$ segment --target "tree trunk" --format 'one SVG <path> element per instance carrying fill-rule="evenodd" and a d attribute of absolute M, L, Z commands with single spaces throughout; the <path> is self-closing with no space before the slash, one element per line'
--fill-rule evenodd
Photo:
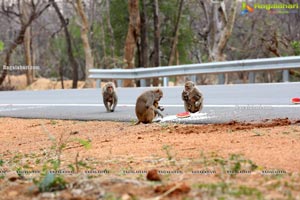
<path fill-rule="evenodd" d="M 184 0 L 181 0 L 180 3 L 178 11 L 177 18 L 175 26 L 173 33 L 174 33 L 172 41 L 170 54 L 169 59 L 168 66 L 173 65 L 175 56 L 176 56 L 176 51 L 178 40 L 179 27 L 181 15 L 183 6 Z"/>
<path fill-rule="evenodd" d="M 103 66 L 101 67 L 104 69 L 106 69 L 108 65 L 106 51 L 105 33 L 104 27 L 103 16 L 104 15 L 100 15 L 100 21 L 99 19 L 100 24 L 101 36 L 100 38 L 103 51 L 103 55 L 102 62 Z"/>
<path fill-rule="evenodd" d="M 92 87 L 92 82 L 88 77 L 89 73 L 89 69 L 92 69 L 94 66 L 94 59 L 92 53 L 91 47 L 90 47 L 88 35 L 89 31 L 89 25 L 87 17 L 84 11 L 83 5 L 81 0 L 76 0 L 76 3 L 75 8 L 81 20 L 81 37 L 85 54 L 85 84 L 84 86 L 85 88 Z"/>
<path fill-rule="evenodd" d="M 184 0 L 181 0 L 179 6 L 177 16 L 173 33 L 174 33 L 172 41 L 170 54 L 169 59 L 168 65 L 170 66 L 174 64 L 174 60 L 176 55 L 177 49 L 178 37 L 179 31 L 179 27 L 181 15 L 183 6 Z M 177 82 L 177 77 L 175 77 L 175 85 Z"/>
<path fill-rule="evenodd" d="M 146 9 L 145 0 L 142 0 L 142 4 L 141 19 L 141 42 L 139 46 L 140 46 L 140 63 L 139 67 L 149 68 L 148 55 L 148 38 L 147 21 L 147 16 Z M 147 79 L 146 82 L 146 86 L 150 86 L 150 79 Z"/>
<path fill-rule="evenodd" d="M 106 0 L 106 7 L 107 17 L 106 15 L 107 22 L 110 38 L 110 51 L 111 57 L 113 61 L 113 67 L 115 67 L 115 51 L 114 36 L 114 32 L 111 24 L 110 17 L 110 0 Z"/>
<path fill-rule="evenodd" d="M 70 34 L 68 30 L 68 23 L 63 16 L 55 0 L 50 0 L 50 1 L 56 12 L 64 29 L 65 36 L 67 47 L 67 49 L 69 60 L 73 70 L 72 79 L 73 79 L 72 84 L 72 88 L 77 88 L 78 86 L 78 65 L 75 59 L 73 54 L 71 38 Z M 59 72 L 62 73 L 63 73 L 63 70 Z M 62 88 L 63 86 L 63 81 L 62 83 Z M 63 76 L 63 74 L 61 75 Z"/>
<path fill-rule="evenodd" d="M 154 58 L 154 66 L 156 67 L 160 66 L 160 28 L 159 13 L 158 0 L 154 0 L 153 2 L 153 6 L 154 22 Z M 153 86 L 158 86 L 159 84 L 159 78 L 153 78 L 152 82 Z"/>
<path fill-rule="evenodd" d="M 24 38 L 24 43 L 25 61 L 26 65 L 29 67 L 26 71 L 27 86 L 33 83 L 34 79 L 34 70 L 29 68 L 33 66 L 32 60 L 31 43 L 31 29 L 29 26 L 26 30 Z"/>
<path fill-rule="evenodd" d="M 18 45 L 22 44 L 24 40 L 24 36 L 27 28 L 30 24 L 30 23 L 25 24 L 27 25 L 22 26 L 20 31 L 17 37 L 14 41 L 9 47 L 6 53 L 5 60 L 5 64 L 6 66 L 10 66 L 10 59 L 11 55 Z M 2 75 L 1 75 L 0 80 L 0 84 L 1 86 L 4 81 L 8 72 L 8 70 L 7 69 L 3 69 Z"/>
<path fill-rule="evenodd" d="M 231 35 L 233 27 L 235 21 L 235 17 L 237 8 L 237 0 L 231 0 L 231 6 L 230 10 L 229 17 L 225 8 L 225 2 L 217 3 L 213 3 L 210 1 L 201 0 L 201 4 L 206 17 L 207 22 L 207 26 L 203 29 L 202 33 L 198 33 L 207 40 L 207 47 L 210 61 L 226 61 L 226 56 L 224 53 L 227 43 Z M 226 73 L 225 78 L 225 83 L 228 83 L 228 76 Z"/>
<path fill-rule="evenodd" d="M 128 1 L 129 17 L 129 26 L 127 35 L 125 43 L 125 69 L 133 69 L 134 67 L 134 59 L 135 55 L 136 47 L 137 44 L 140 39 L 140 20 L 138 0 L 130 0 Z M 133 87 L 134 85 L 132 80 L 126 80 L 122 83 L 124 87 Z"/>
<path fill-rule="evenodd" d="M 32 42 L 31 37 L 31 29 L 29 25 L 25 31 L 24 38 L 24 46 L 23 44 L 24 49 L 25 61 L 27 67 L 28 65 L 28 69 L 26 69 L 26 78 L 27 86 L 33 83 L 34 79 L 33 74 L 34 76 L 34 70 L 29 67 L 32 67 L 33 65 L 32 61 L 31 42 Z M 23 27 L 27 22 L 29 19 L 29 12 L 30 7 L 29 6 L 25 1 L 22 1 L 20 5 L 20 11 L 21 15 L 20 16 L 20 20 Z"/>

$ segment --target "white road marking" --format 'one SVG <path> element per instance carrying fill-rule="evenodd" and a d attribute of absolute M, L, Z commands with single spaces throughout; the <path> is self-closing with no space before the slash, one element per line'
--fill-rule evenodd
<path fill-rule="evenodd" d="M 9 111 L 7 112 L 13 111 L 22 110 L 33 109 L 41 107 L 39 106 L 30 106 L 26 107 L 24 106 L 20 107 L 12 106 L 0 106 L 0 112 L 5 112 Z"/>
<path fill-rule="evenodd" d="M 233 105 L 204 105 L 204 107 L 213 108 L 231 108 L 250 109 L 255 109 L 259 108 L 263 109 L 264 108 L 300 108 L 300 106 L 299 104 L 295 105 L 273 105 L 253 104 L 247 104 L 235 105 L 231 104 Z M 29 107 L 27 106 L 34 107 L 57 107 L 61 106 L 62 107 L 100 107 L 105 105 L 103 104 L 48 104 L 44 103 L 46 104 L 0 104 L 0 107 Z M 161 104 L 161 106 L 166 107 L 183 107 L 183 105 Z M 119 104 L 116 106 L 121 107 L 135 107 L 135 104 Z"/>

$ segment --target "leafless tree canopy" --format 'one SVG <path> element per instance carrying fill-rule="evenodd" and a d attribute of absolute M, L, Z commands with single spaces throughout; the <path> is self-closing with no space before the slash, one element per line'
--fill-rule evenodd
<path fill-rule="evenodd" d="M 77 87 L 77 80 L 85 80 L 87 85 L 90 85 L 87 76 L 89 68 L 127 68 L 150 67 L 231 60 L 300 55 L 300 9 L 282 10 L 274 9 L 270 11 L 256 8 L 254 12 L 242 13 L 242 1 L 234 0 L 215 1 L 207 0 L 173 0 L 167 1 L 131 0 L 7 0 L 1 0 L 0 5 L 0 66 L 20 65 L 25 66 L 40 66 L 39 70 L 25 70 L 9 71 L 4 68 L 0 68 L 0 86 L 8 76 L 26 74 L 27 84 L 31 84 L 38 77 L 54 78 L 61 81 L 62 86 L 65 79 L 73 79 L 73 88 Z M 247 82 L 248 74 L 227 74 L 226 83 L 239 82 Z M 257 81 L 280 81 L 281 77 L 278 73 L 266 73 L 259 74 Z M 205 84 L 215 83 L 215 78 L 202 75 L 197 77 L 198 83 Z M 293 80 L 299 80 L 300 76 L 298 70 L 291 70 L 290 74 Z M 152 80 L 147 80 L 147 85 L 159 85 L 161 80 L 157 78 Z M 125 81 L 123 86 L 132 86 L 139 85 L 139 82 Z M 175 77 L 170 80 L 182 85 L 185 79 Z M 300 0 L 282 1 L 281 3 L 300 4 Z M 254 1 L 245 1 L 248 5 L 253 7 Z"/>

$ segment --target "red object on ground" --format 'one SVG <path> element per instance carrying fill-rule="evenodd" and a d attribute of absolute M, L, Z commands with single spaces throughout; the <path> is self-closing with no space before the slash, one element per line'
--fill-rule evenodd
<path fill-rule="evenodd" d="M 292 98 L 291 101 L 292 103 L 296 104 L 300 104 L 300 97 L 294 97 L 296 98 Z"/>
<path fill-rule="evenodd" d="M 188 112 L 181 112 L 183 113 L 178 113 L 176 116 L 176 117 L 181 118 L 183 118 L 190 117 L 190 113 Z"/>

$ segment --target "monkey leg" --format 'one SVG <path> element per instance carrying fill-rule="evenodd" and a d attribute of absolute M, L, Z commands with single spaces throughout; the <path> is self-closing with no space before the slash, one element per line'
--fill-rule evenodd
<path fill-rule="evenodd" d="M 115 112 L 114 111 L 118 102 L 118 99 L 116 95 L 114 95 L 114 98 L 112 102 L 112 107 L 111 112 Z"/>
<path fill-rule="evenodd" d="M 105 102 L 104 104 L 106 108 L 106 111 L 109 112 L 110 112 L 110 107 L 108 102 Z"/>

